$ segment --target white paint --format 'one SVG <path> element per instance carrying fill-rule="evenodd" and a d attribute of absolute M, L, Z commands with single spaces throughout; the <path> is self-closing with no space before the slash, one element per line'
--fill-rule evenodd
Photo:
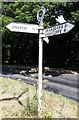
<path fill-rule="evenodd" d="M 42 107 L 42 68 L 43 58 L 43 54 L 42 56 L 43 52 L 43 38 L 40 37 L 40 29 L 39 32 L 39 66 L 38 79 L 38 117 L 40 118 L 41 117 Z M 40 25 L 42 28 L 43 30 L 43 22 L 41 22 Z"/>
<path fill-rule="evenodd" d="M 49 43 L 49 41 L 48 37 L 46 37 L 42 39 L 47 43 Z"/>
<path fill-rule="evenodd" d="M 46 10 L 44 6 L 43 6 L 39 9 L 38 10 L 37 15 L 37 19 L 39 22 L 43 21 L 45 13 L 46 13 Z M 42 16 L 40 16 L 40 12 L 42 11 Z"/>
<path fill-rule="evenodd" d="M 70 31 L 74 26 L 73 24 L 67 23 L 62 23 L 64 24 L 57 25 L 53 27 L 44 29 L 45 30 L 41 30 L 40 38 L 41 37 L 46 37 L 60 34 L 66 33 Z"/>
<path fill-rule="evenodd" d="M 60 17 L 59 15 L 57 19 L 56 17 L 56 21 L 60 23 L 63 23 L 67 21 L 63 18 L 63 15 L 60 15 Z"/>
<path fill-rule="evenodd" d="M 10 23 L 10 24 L 6 26 L 10 31 L 18 32 L 31 33 L 36 33 L 37 34 L 38 33 L 39 25 L 32 24 L 22 23 Z"/>
<path fill-rule="evenodd" d="M 42 55 L 43 51 L 42 46 L 43 42 L 42 38 L 39 38 L 39 69 L 38 82 L 38 117 L 41 117 L 42 103 L 42 97 L 41 99 L 42 95 Z"/>

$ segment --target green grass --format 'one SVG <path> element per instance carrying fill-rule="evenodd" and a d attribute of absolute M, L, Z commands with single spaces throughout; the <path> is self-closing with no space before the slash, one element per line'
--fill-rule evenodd
<path fill-rule="evenodd" d="M 0 78 L 0 88 L 1 92 L 0 90 L 0 97 L 1 95 L 1 94 L 8 93 L 15 95 L 17 95 L 21 93 L 22 92 L 24 92 L 28 90 L 29 86 L 28 87 L 25 83 L 18 81 L 17 81 L 7 78 Z"/>
<path fill-rule="evenodd" d="M 23 104 L 25 106 L 21 106 L 18 102 L 13 100 L 9 101 L 0 102 L 0 108 L 1 108 L 3 113 L 4 113 L 2 117 L 13 117 L 17 118 L 17 117 L 21 118 L 38 117 L 38 113 L 37 111 L 38 107 L 37 90 L 35 85 L 33 86 L 28 85 L 20 81 L 13 80 L 8 78 L 2 78 L 1 76 L 0 81 L 0 99 L 4 98 L 8 97 L 6 98 L 14 97 L 19 95 L 23 92 L 27 93 L 23 96 L 21 96 L 21 100 L 19 99 Z M 43 90 L 42 95 L 42 117 L 45 118 L 75 118 L 77 117 L 77 105 L 78 103 L 76 101 L 68 99 L 60 95 L 54 94 L 53 92 L 49 92 L 45 90 Z M 0 113 L 1 115 L 1 110 Z"/>

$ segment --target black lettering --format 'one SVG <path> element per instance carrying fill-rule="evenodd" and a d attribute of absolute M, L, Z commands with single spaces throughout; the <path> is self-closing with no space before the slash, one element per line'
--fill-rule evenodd
<path fill-rule="evenodd" d="M 56 29 L 55 34 L 60 34 L 61 32 L 60 28 L 59 30 L 57 30 Z"/>
<path fill-rule="evenodd" d="M 64 32 L 66 32 L 66 28 L 65 27 Z"/>
<path fill-rule="evenodd" d="M 63 28 L 63 23 L 61 26 L 62 30 Z"/>
<path fill-rule="evenodd" d="M 65 22 L 65 27 L 66 29 L 67 25 Z"/>
<path fill-rule="evenodd" d="M 32 28 L 32 30 L 35 30 L 35 28 Z"/>
<path fill-rule="evenodd" d="M 58 30 L 60 27 L 60 25 L 58 25 L 57 28 Z"/>
<path fill-rule="evenodd" d="M 15 26 L 12 26 L 12 28 L 15 28 Z"/>
<path fill-rule="evenodd" d="M 56 30 L 55 26 L 53 29 L 54 30 Z"/>
<path fill-rule="evenodd" d="M 17 29 L 17 26 L 14 27 Z"/>
<path fill-rule="evenodd" d="M 60 32 L 61 34 L 61 30 L 60 28 Z"/>
<path fill-rule="evenodd" d="M 20 26 L 20 30 L 22 27 L 23 26 Z"/>
<path fill-rule="evenodd" d="M 27 27 L 24 28 L 27 30 Z"/>

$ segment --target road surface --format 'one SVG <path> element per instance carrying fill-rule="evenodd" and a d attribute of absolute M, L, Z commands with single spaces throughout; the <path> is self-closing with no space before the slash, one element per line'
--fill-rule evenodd
<path fill-rule="evenodd" d="M 79 74 L 60 74 L 62 73 L 58 74 L 54 73 L 53 74 L 45 75 L 43 75 L 43 88 L 47 90 L 52 92 L 52 91 L 57 94 L 59 94 L 71 99 L 75 100 L 79 102 L 79 96 L 78 98 L 79 92 Z M 28 84 L 32 85 L 37 83 L 38 81 L 38 74 L 36 73 L 29 73 L 30 68 L 29 67 L 27 68 L 23 67 L 11 66 L 3 66 L 2 71 L 2 75 L 0 72 L 0 76 L 12 78 L 18 80 L 20 80 Z M 24 75 L 20 74 L 22 70 L 26 71 L 26 75 L 25 73 Z"/>

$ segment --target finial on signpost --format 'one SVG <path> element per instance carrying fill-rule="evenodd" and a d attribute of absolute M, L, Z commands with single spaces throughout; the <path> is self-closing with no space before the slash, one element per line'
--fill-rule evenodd
<path fill-rule="evenodd" d="M 42 6 L 39 10 L 38 8 L 37 15 L 37 19 L 40 24 L 42 21 L 43 21 L 45 13 L 46 13 L 46 10 L 44 6 Z M 42 15 L 39 14 L 42 12 Z"/>

